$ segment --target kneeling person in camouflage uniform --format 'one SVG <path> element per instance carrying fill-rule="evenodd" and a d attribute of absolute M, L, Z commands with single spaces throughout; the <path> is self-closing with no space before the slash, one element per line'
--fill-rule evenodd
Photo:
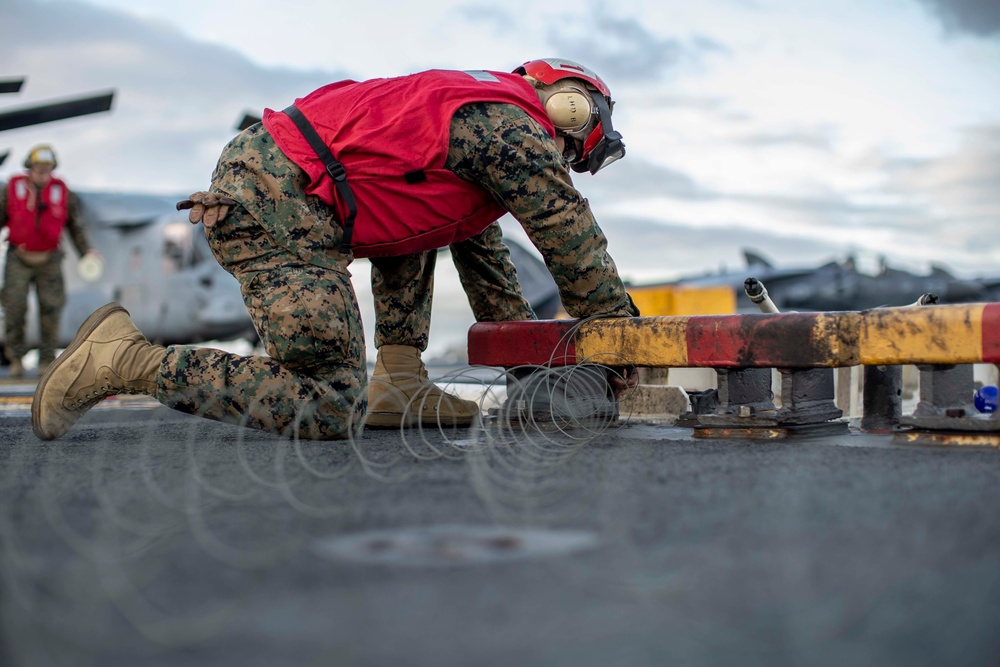
<path fill-rule="evenodd" d="M 497 220 L 508 211 L 520 222 L 550 269 L 567 312 L 574 317 L 637 315 L 586 200 L 573 186 L 568 169 L 594 173 L 625 154 L 620 135 L 612 129 L 610 91 L 598 75 L 573 62 L 554 59 L 531 61 L 511 73 L 435 70 L 397 78 L 329 84 L 280 112 L 265 110 L 262 122 L 247 129 L 226 146 L 213 175 L 211 192 L 196 193 L 178 206 L 191 207 L 191 222 L 202 222 L 216 260 L 240 281 L 245 302 L 268 356 L 241 356 L 194 346 L 159 347 L 149 344 L 117 303 L 103 307 L 83 324 L 73 344 L 41 380 L 32 405 L 33 429 L 40 439 L 57 438 L 102 397 L 122 392 L 144 393 L 177 410 L 281 434 L 317 439 L 346 438 L 365 421 L 386 426 L 417 423 L 468 424 L 478 416 L 478 405 L 443 392 L 429 381 L 420 356 L 427 344 L 435 250 L 448 246 L 478 321 L 530 320 L 535 315 L 523 297 Z M 377 369 L 368 383 L 362 324 L 348 268 L 354 257 L 370 257 L 376 308 Z"/>

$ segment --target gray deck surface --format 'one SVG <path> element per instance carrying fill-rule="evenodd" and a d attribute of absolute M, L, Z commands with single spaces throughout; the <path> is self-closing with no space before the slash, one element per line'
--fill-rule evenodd
<path fill-rule="evenodd" d="M 853 435 L 796 442 L 694 441 L 687 429 L 639 424 L 571 438 L 549 431 L 510 436 L 472 432 L 412 434 L 405 442 L 398 431 L 369 431 L 356 443 L 296 443 L 138 403 L 127 409 L 94 410 L 62 440 L 44 444 L 33 437 L 27 415 L 14 406 L 0 420 L 0 664 L 21 666 L 260 665 L 608 666 L 613 665 L 998 665 L 1000 656 L 1000 452 L 988 449 L 926 448 L 892 444 L 890 437 Z M 439 527 L 424 543 L 406 545 L 414 527 Z M 567 553 L 534 553 L 559 548 L 563 538 L 584 540 Z M 479 540 L 477 529 L 501 531 Z M 360 534 L 361 543 L 336 542 Z M 367 531 L 385 531 L 365 542 Z"/>

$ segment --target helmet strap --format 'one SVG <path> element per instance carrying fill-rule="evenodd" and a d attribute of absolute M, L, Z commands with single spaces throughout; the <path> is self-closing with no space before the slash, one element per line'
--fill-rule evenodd
<path fill-rule="evenodd" d="M 621 134 L 613 129 L 610 107 L 604 95 L 599 93 L 592 96 L 600 121 L 603 136 L 591 152 L 587 161 L 586 170 L 593 174 L 609 164 L 625 156 L 625 147 Z"/>

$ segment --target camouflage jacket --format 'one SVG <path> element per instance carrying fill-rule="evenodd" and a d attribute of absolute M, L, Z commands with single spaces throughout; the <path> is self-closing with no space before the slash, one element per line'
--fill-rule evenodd
<path fill-rule="evenodd" d="M 626 292 L 616 266 L 607 251 L 607 241 L 586 200 L 574 186 L 568 168 L 553 138 L 523 110 L 509 104 L 479 103 L 461 107 L 452 118 L 450 148 L 446 166 L 461 177 L 486 189 L 521 225 L 542 256 L 558 287 L 564 308 L 573 318 L 600 315 L 629 316 L 640 314 Z M 498 240 L 499 233 L 485 236 Z M 497 251 L 486 246 L 483 251 Z"/>

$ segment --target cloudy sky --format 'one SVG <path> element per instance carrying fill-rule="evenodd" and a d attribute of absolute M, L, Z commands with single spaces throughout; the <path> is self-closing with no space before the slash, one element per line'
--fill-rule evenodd
<path fill-rule="evenodd" d="M 617 100 L 615 123 L 625 137 L 629 156 L 597 176 L 577 175 L 575 184 L 589 197 L 623 275 L 639 282 L 740 265 L 743 247 L 755 248 L 783 267 L 856 253 L 884 254 L 893 265 L 919 271 L 939 262 L 960 275 L 1000 274 L 1000 2 L 973 0 L 596 0 L 573 3 L 451 1 L 302 2 L 182 0 L 139 2 L 132 0 L 5 0 L 0 6 L 0 78 L 28 77 L 20 94 L 0 97 L 0 110 L 115 88 L 113 112 L 3 133 L 0 145 L 14 156 L 0 168 L 0 179 L 10 175 L 34 142 L 54 142 L 65 178 L 78 189 L 183 193 L 204 188 L 221 149 L 244 112 L 279 107 L 331 80 L 399 75 L 430 68 L 510 70 L 526 59 L 558 55 L 583 62 L 603 75 Z"/>

